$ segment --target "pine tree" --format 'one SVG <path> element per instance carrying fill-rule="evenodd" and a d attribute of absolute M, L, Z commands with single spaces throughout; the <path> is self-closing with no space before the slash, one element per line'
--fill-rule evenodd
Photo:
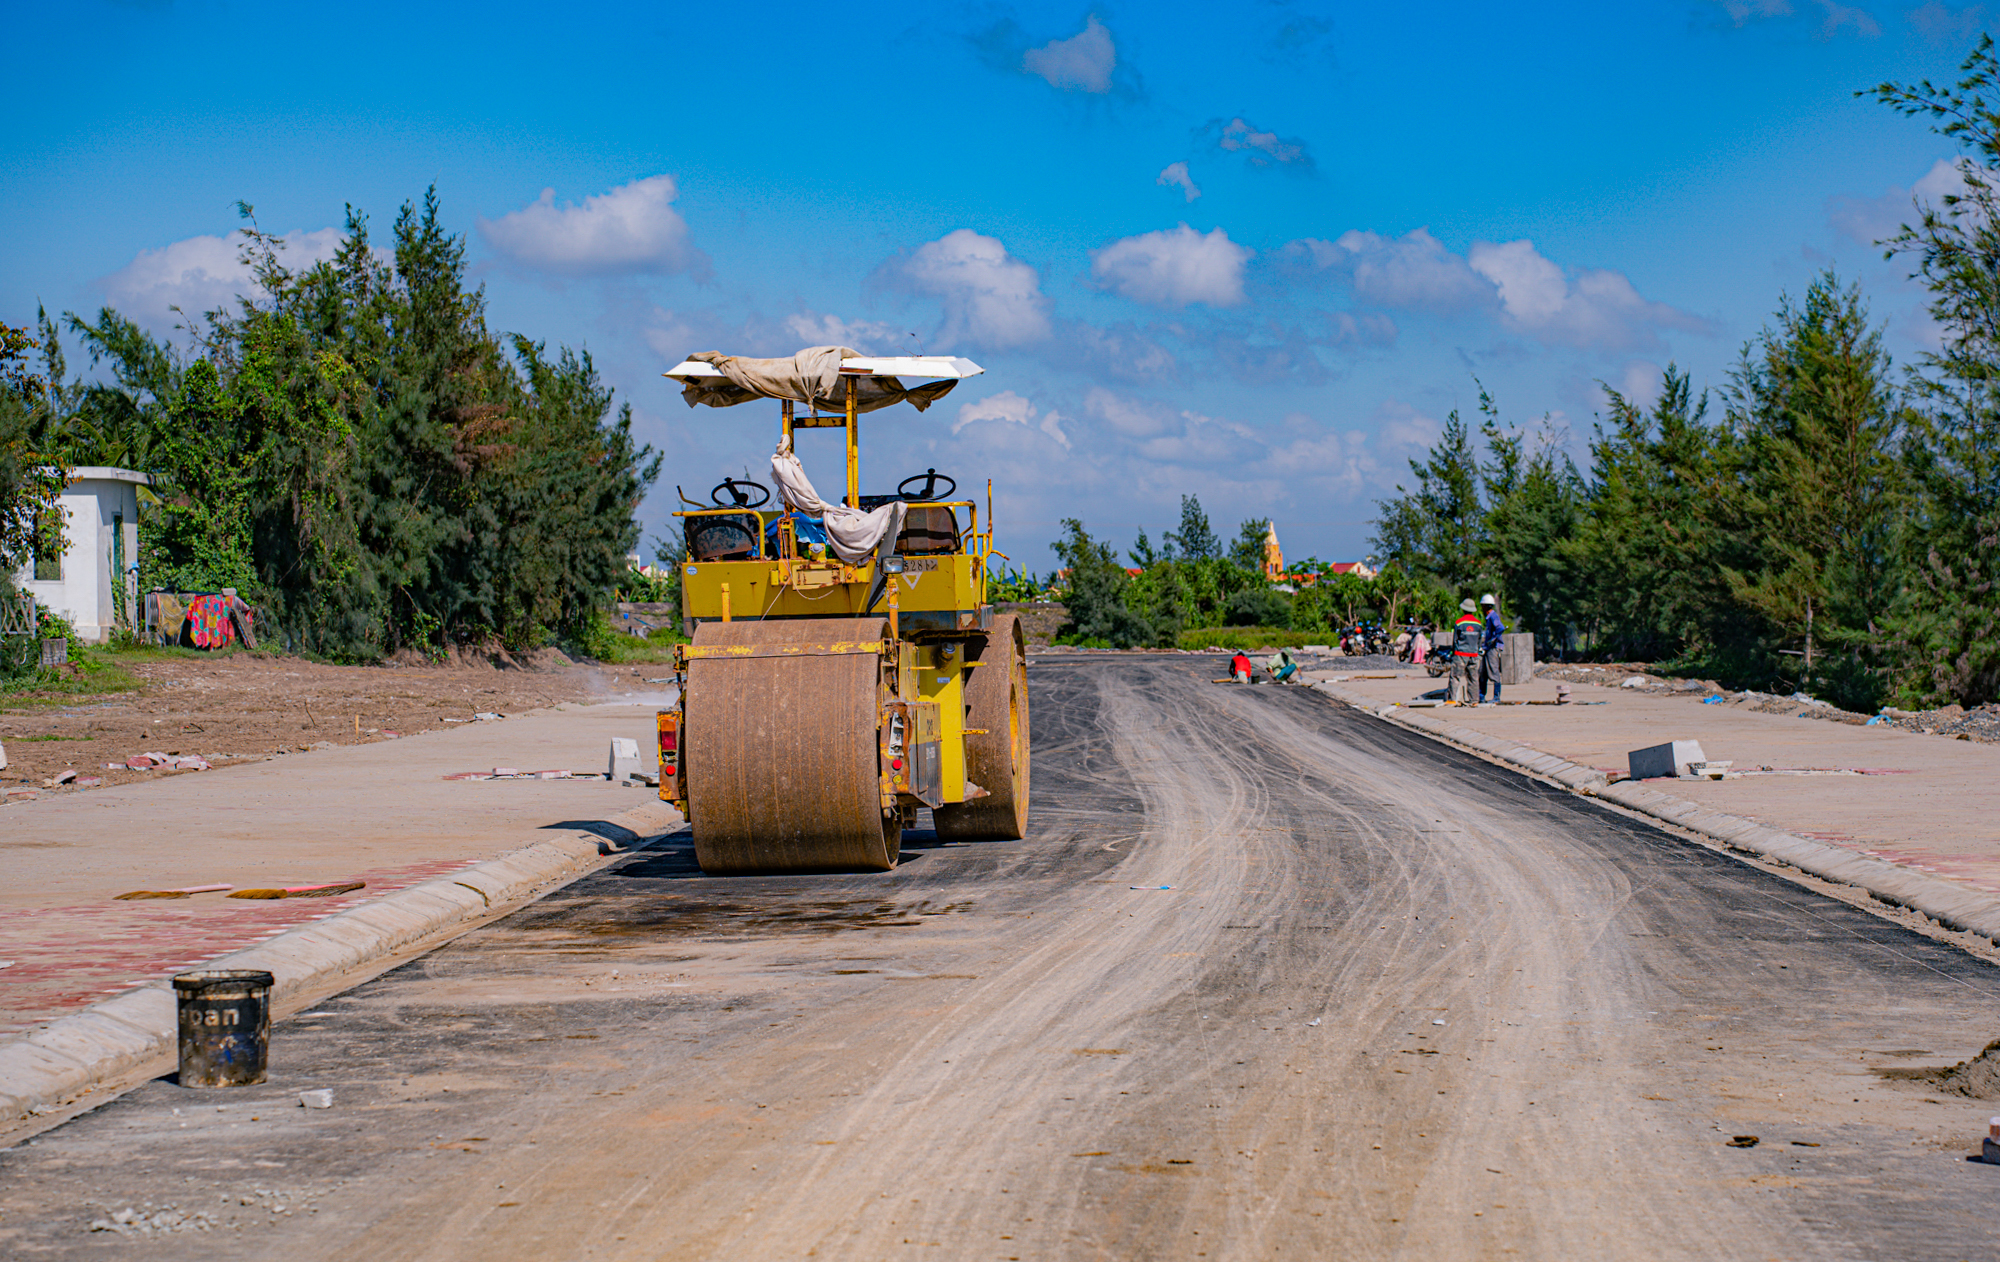
<path fill-rule="evenodd" d="M 1939 351 L 1921 356 L 1911 382 L 1916 413 L 1909 419 L 1908 472 L 1915 496 L 1901 548 L 1903 582 L 1890 622 L 1897 655 L 1893 681 L 1905 705 L 1949 700 L 1971 706 L 2000 698 L 2000 192 L 1992 172 L 2000 163 L 2000 109 L 1989 97 L 2000 74 L 1991 36 L 1982 36 L 1955 85 L 1883 83 L 1871 91 L 1878 101 L 1906 115 L 1929 118 L 1934 129 L 1970 153 L 1960 166 L 1966 188 L 1934 205 L 1918 205 L 1916 220 L 1882 243 L 1890 256 L 1907 255 L 1931 293 L 1929 312 L 1943 334 Z"/>
<path fill-rule="evenodd" d="M 1166 533 L 1164 538 L 1181 558 L 1196 562 L 1212 560 L 1221 556 L 1222 548 L 1196 495 L 1181 496 L 1181 522 L 1179 531 Z"/>

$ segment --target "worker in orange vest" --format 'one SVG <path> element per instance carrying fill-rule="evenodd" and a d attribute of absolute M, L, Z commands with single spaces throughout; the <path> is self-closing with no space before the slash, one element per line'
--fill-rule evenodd
<path fill-rule="evenodd" d="M 1448 699 L 1453 704 L 1468 705 L 1473 703 L 1473 689 L 1483 648 L 1484 626 L 1474 600 L 1468 597 L 1461 602 L 1461 613 L 1454 626 L 1451 669 Z"/>

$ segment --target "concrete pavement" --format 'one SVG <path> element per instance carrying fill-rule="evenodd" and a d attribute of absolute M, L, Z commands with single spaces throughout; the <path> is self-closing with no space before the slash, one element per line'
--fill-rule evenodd
<path fill-rule="evenodd" d="M 585 836 L 611 817 L 654 798 L 652 791 L 595 780 L 446 781 L 449 773 L 498 767 L 602 771 L 613 735 L 652 743 L 652 705 L 565 706 L 389 742 L 337 748 L 0 807 L 0 854 L 8 878 L 0 889 L 0 1011 L 0 1037 L 27 1031 L 100 1000 L 286 932 L 556 835 Z M 238 900 L 216 893 L 175 900 L 116 901 L 119 892 L 209 884 L 279 887 L 363 880 L 367 888 L 337 899 Z"/>

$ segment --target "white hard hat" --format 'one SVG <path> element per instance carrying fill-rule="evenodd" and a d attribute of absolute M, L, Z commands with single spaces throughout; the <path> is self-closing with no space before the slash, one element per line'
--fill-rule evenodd
<path fill-rule="evenodd" d="M 1497 599 L 1490 593 L 1485 595 L 1481 598 L 1479 603 L 1483 606 L 1497 606 Z"/>

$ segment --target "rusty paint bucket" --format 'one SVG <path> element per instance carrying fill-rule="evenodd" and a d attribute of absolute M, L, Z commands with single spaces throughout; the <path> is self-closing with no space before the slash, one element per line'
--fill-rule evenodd
<path fill-rule="evenodd" d="M 207 970 L 178 975 L 173 980 L 179 1010 L 179 1085 L 186 1087 L 224 1087 L 256 1084 L 266 1081 L 270 1022 L 269 994 L 275 980 L 271 972 L 255 970 Z"/>

